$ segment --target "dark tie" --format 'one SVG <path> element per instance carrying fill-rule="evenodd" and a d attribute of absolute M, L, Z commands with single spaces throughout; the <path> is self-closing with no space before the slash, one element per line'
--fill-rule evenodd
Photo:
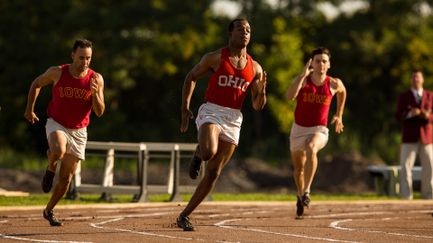
<path fill-rule="evenodd" d="M 421 99 L 422 97 L 417 91 L 416 95 L 418 104 L 421 103 Z"/>

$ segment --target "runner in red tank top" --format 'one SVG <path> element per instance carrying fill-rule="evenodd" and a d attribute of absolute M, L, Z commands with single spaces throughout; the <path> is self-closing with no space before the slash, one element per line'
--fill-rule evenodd
<path fill-rule="evenodd" d="M 84 77 L 80 78 L 73 77 L 69 71 L 71 64 L 61 65 L 62 72 L 58 81 L 53 86 L 51 100 L 48 106 L 47 111 L 48 116 L 64 126 L 65 128 L 76 129 L 87 127 L 90 121 L 90 115 L 92 108 L 92 96 L 90 82 L 95 72 L 89 68 L 87 73 Z"/>
<path fill-rule="evenodd" d="M 337 98 L 337 109 L 336 113 L 333 117 L 331 123 L 335 125 L 335 131 L 339 133 L 343 132 L 343 125 L 342 118 L 346 97 L 346 89 L 340 79 L 327 76 L 327 72 L 330 67 L 330 53 L 328 49 L 320 47 L 312 52 L 311 58 L 305 66 L 302 72 L 293 82 L 286 93 L 289 100 L 296 99 L 295 120 L 290 133 L 290 149 L 294 167 L 294 178 L 297 189 L 297 218 L 302 218 L 304 211 L 304 206 L 309 206 L 310 200 L 310 189 L 317 167 L 318 160 L 316 155 L 326 144 L 328 140 L 328 130 L 327 126 L 329 110 L 333 95 L 336 94 Z"/>
<path fill-rule="evenodd" d="M 330 89 L 330 81 L 331 79 L 328 75 L 325 79 L 322 85 L 315 85 L 311 79 L 311 76 L 306 78 L 305 86 L 300 90 L 298 95 L 296 98 L 297 103 L 295 111 L 295 120 L 296 124 L 306 127 L 319 126 L 327 126 L 329 109 L 331 104 L 332 97 L 333 95 Z"/>
<path fill-rule="evenodd" d="M 92 109 L 98 117 L 104 113 L 105 108 L 104 101 L 104 83 L 102 75 L 92 71 L 89 67 L 92 55 L 92 43 L 84 39 L 75 40 L 71 56 L 73 63 L 69 65 L 57 66 L 51 67 L 32 82 L 29 92 L 27 105 L 24 116 L 32 125 L 40 120 L 34 112 L 35 103 L 42 87 L 49 85 L 53 85 L 52 92 L 52 99 L 47 110 L 49 116 L 46 126 L 46 130 L 49 148 L 47 152 L 48 160 L 48 167 L 42 181 L 42 188 L 44 192 L 48 192 L 52 189 L 53 179 L 56 171 L 57 161 L 61 160 L 60 175 L 50 199 L 43 212 L 43 217 L 48 220 L 51 226 L 60 226 L 63 224 L 54 216 L 53 209 L 66 192 L 70 182 L 79 162 L 84 159 L 85 149 L 87 138 L 87 132 L 86 128 L 89 123 L 89 117 Z"/>
<path fill-rule="evenodd" d="M 232 64 L 229 57 L 229 50 L 227 47 L 221 49 L 221 61 L 219 68 L 211 76 L 209 80 L 205 96 L 207 101 L 221 106 L 236 109 L 241 109 L 242 106 L 247 93 L 246 91 L 254 78 L 254 73 L 253 60 L 247 53 L 247 61 L 245 67 L 242 69 L 235 68 Z"/>
<path fill-rule="evenodd" d="M 227 164 L 235 150 L 238 142 L 242 118 L 241 109 L 248 87 L 251 86 L 252 105 L 255 110 L 261 110 L 266 102 L 266 74 L 260 65 L 247 54 L 246 48 L 250 40 L 250 25 L 246 19 L 236 19 L 229 24 L 229 40 L 228 47 L 204 55 L 201 60 L 188 74 L 185 79 L 183 89 L 181 111 L 182 117 L 180 131 L 187 132 L 189 121 L 194 116 L 190 110 L 190 102 L 197 80 L 209 73 L 213 73 L 208 83 L 208 87 L 206 91 L 206 103 L 200 107 L 196 120 L 198 131 L 198 146 L 190 165 L 190 177 L 195 179 L 198 175 L 202 161 L 208 161 L 204 175 L 202 179 L 188 204 L 177 219 L 177 225 L 185 231 L 192 231 L 194 228 L 188 217 L 210 192 L 213 188 L 222 169 Z"/>

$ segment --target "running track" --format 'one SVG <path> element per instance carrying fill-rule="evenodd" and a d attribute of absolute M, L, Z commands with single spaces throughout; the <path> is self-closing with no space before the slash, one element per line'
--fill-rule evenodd
<path fill-rule="evenodd" d="M 195 232 L 184 232 L 175 226 L 175 219 L 186 203 L 144 203 L 62 206 L 56 208 L 56 216 L 66 224 L 61 227 L 51 227 L 42 217 L 42 207 L 0 207 L 0 242 L 130 242 L 286 242 L 433 242 L 433 200 L 422 200 L 406 201 L 394 200 L 396 201 L 317 202 L 313 201 L 303 220 L 296 220 L 294 202 L 203 202 L 191 216 L 192 221 L 196 228 Z"/>

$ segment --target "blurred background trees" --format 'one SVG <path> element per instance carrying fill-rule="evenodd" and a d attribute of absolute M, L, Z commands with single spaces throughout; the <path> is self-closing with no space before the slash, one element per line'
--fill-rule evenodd
<path fill-rule="evenodd" d="M 293 78 L 300 72 L 312 49 L 317 46 L 327 46 L 332 52 L 330 75 L 341 78 L 347 87 L 348 97 L 344 116 L 345 132 L 337 137 L 331 126 L 330 143 L 320 155 L 334 155 L 352 151 L 390 163 L 396 163 L 400 138 L 399 125 L 393 116 L 398 94 L 409 87 L 409 74 L 416 67 L 424 71 L 426 89 L 433 89 L 433 36 L 432 1 L 398 0 L 367 1 L 255 0 L 228 1 L 217 0 L 187 1 L 167 0 L 87 1 L 81 0 L 59 1 L 0 0 L 0 83 L 0 161 L 14 163 L 14 155 L 23 154 L 42 157 L 47 149 L 45 134 L 46 107 L 50 97 L 50 88 L 44 88 L 37 102 L 36 111 L 41 121 L 32 127 L 23 118 L 29 84 L 50 66 L 69 63 L 72 44 L 76 38 L 84 37 L 94 41 L 93 69 L 103 74 L 105 80 L 106 114 L 101 118 L 93 117 L 89 129 L 89 140 L 134 142 L 143 141 L 176 142 L 196 142 L 196 131 L 193 122 L 185 135 L 179 132 L 181 89 L 186 74 L 205 53 L 227 45 L 227 25 L 235 16 L 246 16 L 252 25 L 252 39 L 248 51 L 268 73 L 268 104 L 262 112 L 254 112 L 248 98 L 243 108 L 244 118 L 239 149 L 235 156 L 240 157 L 254 156 L 276 163 L 287 163 L 288 133 L 293 120 L 294 101 L 288 102 L 285 93 Z M 207 79 L 199 80 L 191 107 L 195 112 L 203 100 Z M 217 6 L 225 6 L 223 11 Z"/>

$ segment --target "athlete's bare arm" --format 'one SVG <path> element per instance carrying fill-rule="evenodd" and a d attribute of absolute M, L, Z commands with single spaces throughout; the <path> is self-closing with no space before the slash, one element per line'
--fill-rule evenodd
<path fill-rule="evenodd" d="M 251 92 L 252 96 L 252 105 L 254 109 L 258 111 L 263 109 L 266 103 L 266 90 L 267 78 L 266 73 L 259 64 L 255 61 L 254 60 L 254 64 L 255 76 L 252 82 Z"/>
<path fill-rule="evenodd" d="M 342 119 L 347 93 L 346 94 L 346 89 L 343 83 L 340 79 L 336 78 L 331 78 L 330 82 L 331 88 L 331 92 L 336 95 L 337 101 L 337 109 L 336 113 L 333 117 L 331 123 L 331 124 L 335 124 L 335 129 L 336 133 L 340 133 L 343 132 L 344 127 Z"/>
<path fill-rule="evenodd" d="M 186 132 L 188 128 L 189 124 L 189 120 L 193 118 L 193 114 L 190 110 L 190 102 L 193 92 L 195 88 L 195 84 L 197 80 L 203 77 L 210 72 L 215 72 L 219 68 L 221 55 L 221 49 L 213 52 L 208 53 L 203 56 L 199 63 L 194 66 L 187 75 L 184 81 L 182 92 L 181 117 L 181 124 L 180 128 L 181 132 Z"/>
<path fill-rule="evenodd" d="M 288 89 L 287 92 L 287 96 L 288 100 L 291 100 L 296 98 L 300 90 L 305 84 L 306 78 L 313 70 L 311 67 L 312 58 L 311 60 L 310 58 L 304 67 L 304 68 L 301 74 L 298 75 L 293 81 L 291 85 Z"/>
<path fill-rule="evenodd" d="M 36 101 L 37 98 L 40 92 L 41 88 L 50 84 L 54 84 L 59 80 L 62 71 L 60 66 L 55 66 L 48 68 L 47 71 L 42 74 L 35 79 L 32 83 L 30 87 L 28 95 L 28 99 L 26 109 L 24 115 L 25 119 L 29 121 L 32 124 L 39 121 L 39 119 L 35 113 L 34 114 L 34 109 Z"/>
<path fill-rule="evenodd" d="M 101 74 L 95 72 L 92 76 L 90 81 L 92 96 L 92 108 L 95 113 L 98 117 L 102 116 L 105 110 L 104 93 L 104 82 L 103 78 Z"/>

